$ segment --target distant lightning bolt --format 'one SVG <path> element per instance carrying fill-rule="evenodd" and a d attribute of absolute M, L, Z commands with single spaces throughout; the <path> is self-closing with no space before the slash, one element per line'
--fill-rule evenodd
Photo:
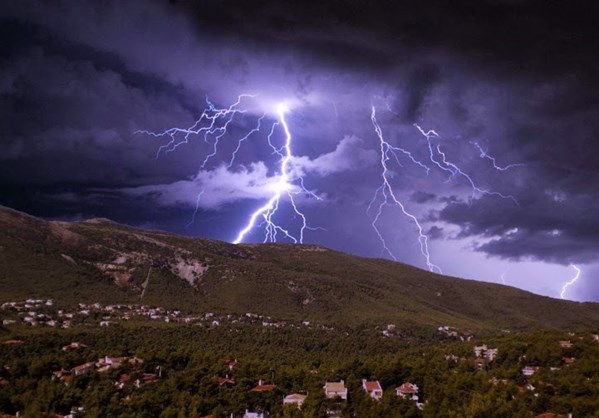
<path fill-rule="evenodd" d="M 387 205 L 394 205 L 400 208 L 401 212 L 412 221 L 418 231 L 418 238 L 421 252 L 424 257 L 429 270 L 441 272 L 440 268 L 431 262 L 431 258 L 428 243 L 428 236 L 424 234 L 423 228 L 416 217 L 412 214 L 408 212 L 404 205 L 396 196 L 390 183 L 388 178 L 389 170 L 387 163 L 392 156 L 399 163 L 394 151 L 399 151 L 407 155 L 416 164 L 424 168 L 428 174 L 429 168 L 414 159 L 412 155 L 406 151 L 392 146 L 385 140 L 381 129 L 376 119 L 376 108 L 372 105 L 371 120 L 380 143 L 380 162 L 382 170 L 381 177 L 382 182 L 370 203 L 368 209 L 372 207 L 380 196 L 382 197 L 378 205 L 378 209 L 373 221 L 372 226 L 382 244 L 384 250 L 388 253 L 390 257 L 397 261 L 397 259 L 387 246 L 385 238 L 379 229 L 377 225 L 383 209 Z"/>
<path fill-rule="evenodd" d="M 196 135 L 202 135 L 205 142 L 208 143 L 212 137 L 213 143 L 213 149 L 211 153 L 206 156 L 202 164 L 203 169 L 208 161 L 217 154 L 220 139 L 227 133 L 227 128 L 232 121 L 235 115 L 247 112 L 247 110 L 238 108 L 244 98 L 253 98 L 257 96 L 246 94 L 238 95 L 237 101 L 226 108 L 216 108 L 206 97 L 207 108 L 203 110 L 199 118 L 189 128 L 183 128 L 173 127 L 161 132 L 156 132 L 145 130 L 137 130 L 133 134 L 145 134 L 153 137 L 160 138 L 166 137 L 170 138 L 169 142 L 159 147 L 156 154 L 157 159 L 162 152 L 167 153 L 172 152 L 181 146 L 189 143 L 189 137 Z"/>
<path fill-rule="evenodd" d="M 580 275 L 581 271 L 578 267 L 573 264 L 569 265 L 576 270 L 576 272 L 575 276 L 569 281 L 564 284 L 560 293 L 560 298 L 563 299 L 567 288 L 575 283 L 578 279 Z"/>
<path fill-rule="evenodd" d="M 456 164 L 448 160 L 446 153 L 441 150 L 440 144 L 432 145 L 432 138 L 437 138 L 440 136 L 433 130 L 425 131 L 417 124 L 413 124 L 427 140 L 429 152 L 429 157 L 432 162 L 442 170 L 450 173 L 450 180 L 458 175 L 464 178 L 470 184 L 472 192 L 471 197 L 473 199 L 476 193 L 492 196 L 496 196 L 505 199 L 511 199 L 515 204 L 519 204 L 513 195 L 506 195 L 499 192 L 487 190 L 477 186 L 472 177 L 466 173 Z"/>
<path fill-rule="evenodd" d="M 303 243 L 304 235 L 306 229 L 315 229 L 308 226 L 306 216 L 299 210 L 293 195 L 299 193 L 292 190 L 297 186 L 293 184 L 293 180 L 298 180 L 292 178 L 289 170 L 289 166 L 293 156 L 291 149 L 292 136 L 289 129 L 285 116 L 287 109 L 285 105 L 281 104 L 277 107 L 277 111 L 279 118 L 279 122 L 283 128 L 285 139 L 284 145 L 278 149 L 272 142 L 272 137 L 276 123 L 274 124 L 268 137 L 268 142 L 275 154 L 281 156 L 280 165 L 280 172 L 278 180 L 274 186 L 274 192 L 272 197 L 262 206 L 253 212 L 247 224 L 238 234 L 236 238 L 233 242 L 235 244 L 242 242 L 249 231 L 254 228 L 259 217 L 262 217 L 265 224 L 265 235 L 264 242 L 275 242 L 279 232 L 295 243 Z M 283 193 L 287 196 L 294 212 L 301 220 L 301 225 L 297 236 L 291 234 L 288 230 L 277 224 L 273 221 L 273 217 L 278 211 L 281 198 Z M 303 191 L 318 199 L 320 199 L 317 195 L 307 190 L 303 187 L 303 179 L 299 176 L 300 187 Z"/>
<path fill-rule="evenodd" d="M 500 277 L 503 285 L 506 285 L 505 275 L 506 275 L 509 269 L 509 268 L 501 274 Z"/>
<path fill-rule="evenodd" d="M 476 147 L 477 147 L 480 153 L 480 158 L 488 159 L 492 162 L 493 166 L 496 170 L 502 171 L 506 171 L 512 168 L 520 166 L 521 166 L 525 165 L 520 163 L 514 164 L 509 164 L 505 166 L 501 166 L 497 164 L 496 159 L 488 154 L 477 142 L 470 142 Z"/>

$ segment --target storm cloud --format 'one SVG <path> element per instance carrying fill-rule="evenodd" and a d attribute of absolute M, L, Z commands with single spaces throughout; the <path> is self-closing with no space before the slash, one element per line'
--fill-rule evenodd
<path fill-rule="evenodd" d="M 459 2 L 373 2 L 349 0 L 304 4 L 286 1 L 203 0 L 106 2 L 25 0 L 0 4 L 0 203 L 43 217 L 69 219 L 102 216 L 135 225 L 168 229 L 174 232 L 228 239 L 246 222 L 250 212 L 271 196 L 281 173 L 277 170 L 279 157 L 267 141 L 269 131 L 280 148 L 282 135 L 275 106 L 283 101 L 290 108 L 286 115 L 293 137 L 292 176 L 303 176 L 303 188 L 291 189 L 315 226 L 305 240 L 368 256 L 387 256 L 371 225 L 381 196 L 381 145 L 371 123 L 371 111 L 374 106 L 382 134 L 391 146 L 404 150 L 389 159 L 387 174 L 398 197 L 428 232 L 432 258 L 445 261 L 447 269 L 460 276 L 490 280 L 506 262 L 514 272 L 520 262 L 558 266 L 551 285 L 541 280 L 535 289 L 558 288 L 562 267 L 576 262 L 591 272 L 599 271 L 599 219 L 595 214 L 599 198 L 599 140 L 599 34 L 596 30 L 597 5 L 593 2 L 499 1 Z M 135 133 L 139 130 L 156 132 L 193 126 L 209 103 L 219 107 L 231 106 L 242 92 L 256 96 L 242 100 L 243 113 L 236 115 L 219 145 L 218 156 L 201 166 L 213 143 L 199 135 L 190 136 L 184 147 L 158 153 L 172 138 Z M 382 205 L 378 225 L 389 247 L 399 260 L 425 268 L 417 243 L 417 227 L 393 205 Z M 598 286 L 583 274 L 578 298 L 599 300 Z M 234 165 L 228 163 L 239 139 L 255 128 L 260 117 L 264 126 L 241 144 Z M 413 124 L 438 133 L 429 143 Z M 467 260 L 488 259 L 487 270 Z M 262 241 L 262 233 L 255 230 L 249 240 Z M 447 163 L 455 164 L 461 171 L 452 173 Z M 193 212 L 197 223 L 187 227 Z"/>

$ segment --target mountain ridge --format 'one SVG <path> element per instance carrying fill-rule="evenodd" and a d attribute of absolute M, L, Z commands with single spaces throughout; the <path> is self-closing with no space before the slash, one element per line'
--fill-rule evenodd
<path fill-rule="evenodd" d="M 451 326 L 475 330 L 517 330 L 544 327 L 599 327 L 599 304 L 571 302 L 553 299 L 503 285 L 448 277 L 389 260 L 358 257 L 315 245 L 275 244 L 231 244 L 210 239 L 184 237 L 162 231 L 148 231 L 102 219 L 72 222 L 44 220 L 0 206 L 0 284 L 3 298 L 50 297 L 65 303 L 89 302 L 128 303 L 138 302 L 195 311 L 251 312 L 283 319 L 307 320 L 355 326 L 367 324 L 396 324 L 399 328 Z"/>

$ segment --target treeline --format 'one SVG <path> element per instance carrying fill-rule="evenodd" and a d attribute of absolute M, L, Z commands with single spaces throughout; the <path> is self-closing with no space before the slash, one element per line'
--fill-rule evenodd
<path fill-rule="evenodd" d="M 266 411 L 277 417 L 325 417 L 328 411 L 338 410 L 347 417 L 526 417 L 548 412 L 599 417 L 599 342 L 593 340 L 591 332 L 538 331 L 464 343 L 440 343 L 414 346 L 413 340 L 388 339 L 367 330 L 281 330 L 250 326 L 209 329 L 187 326 L 129 326 L 101 329 L 35 330 L 14 334 L 2 332 L 2 340 L 15 339 L 23 342 L 0 345 L 0 412 L 14 414 L 19 411 L 27 418 L 69 413 L 73 407 L 83 407 L 83 417 L 189 417 L 242 415 L 245 410 Z M 53 376 L 53 372 L 96 361 L 105 356 L 123 356 L 142 359 L 144 363 L 123 361 L 120 366 L 100 373 L 97 369 L 66 379 Z M 348 402 L 326 399 L 323 390 L 324 382 L 344 380 L 349 390 Z M 412 401 L 395 396 L 395 388 L 407 381 L 418 385 L 422 410 Z M 499 349 L 496 358 L 477 367 L 472 347 L 482 344 Z M 361 379 L 378 380 L 385 391 L 382 400 L 373 402 L 361 388 Z M 282 405 L 284 395 L 302 393 L 309 395 L 301 409 Z M 262 392 L 251 391 L 261 381 L 275 384 L 274 390 Z M 72 340 L 84 343 L 89 348 L 62 350 Z M 526 366 L 538 368 L 533 376 L 525 377 L 521 370 Z M 562 340 L 572 341 L 570 348 L 559 345 Z M 224 384 L 219 377 L 233 380 Z"/>

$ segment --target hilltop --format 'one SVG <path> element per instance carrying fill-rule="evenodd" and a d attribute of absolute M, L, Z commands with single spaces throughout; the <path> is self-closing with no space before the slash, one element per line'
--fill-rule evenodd
<path fill-rule="evenodd" d="M 133 228 L 102 219 L 74 222 L 47 221 L 0 206 L 0 302 L 31 297 L 52 298 L 65 305 L 82 302 L 119 303 L 144 303 L 185 310 L 189 312 L 253 313 L 291 320 L 306 320 L 353 326 L 394 323 L 399 328 L 447 325 L 470 330 L 518 330 L 549 327 L 599 327 L 599 304 L 562 301 L 540 296 L 511 287 L 443 276 L 397 262 L 353 256 L 314 245 L 265 244 L 235 245 L 213 240 L 184 237 L 161 231 L 151 231 Z"/>

